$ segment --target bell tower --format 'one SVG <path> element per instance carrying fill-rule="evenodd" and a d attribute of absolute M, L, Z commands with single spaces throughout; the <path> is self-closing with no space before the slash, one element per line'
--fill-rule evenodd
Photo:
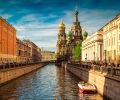
<path fill-rule="evenodd" d="M 65 47 L 66 42 L 66 38 L 65 29 L 65 25 L 63 21 L 61 21 L 59 25 L 58 39 L 57 42 L 57 57 L 64 56 L 66 53 L 66 45 Z"/>
<path fill-rule="evenodd" d="M 80 41 L 81 40 L 83 40 L 82 33 L 82 31 L 79 20 L 78 21 L 78 17 L 79 13 L 77 7 L 74 13 L 75 22 L 74 20 L 73 24 L 71 28 L 71 30 L 73 34 L 73 38 L 76 43 Z"/>

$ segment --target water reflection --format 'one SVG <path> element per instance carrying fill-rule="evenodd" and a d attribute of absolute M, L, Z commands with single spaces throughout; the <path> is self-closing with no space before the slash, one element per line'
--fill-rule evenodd
<path fill-rule="evenodd" d="M 1 87 L 0 88 L 0 100 L 54 100 L 55 98 L 55 97 L 59 99 L 57 100 L 102 100 L 102 98 L 96 95 L 91 95 L 93 96 L 87 95 L 78 95 L 78 89 L 77 84 L 79 81 L 79 79 L 77 77 L 70 73 L 66 71 L 64 67 L 57 67 L 54 65 L 48 65 L 44 67 L 35 72 L 33 72 L 29 74 L 19 78 L 13 81 L 8 84 Z M 96 97 L 93 99 L 91 99 L 91 97 Z"/>
<path fill-rule="evenodd" d="M 56 94 L 59 98 L 60 97 L 65 100 L 78 100 L 78 89 L 77 84 L 79 80 L 79 79 L 70 73 L 69 74 L 66 70 L 66 72 L 64 71 L 64 67 L 60 68 L 62 67 L 58 67 L 57 70 L 57 87 Z"/>

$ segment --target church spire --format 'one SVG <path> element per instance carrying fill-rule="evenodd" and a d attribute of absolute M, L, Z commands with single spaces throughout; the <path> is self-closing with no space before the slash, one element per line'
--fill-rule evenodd
<path fill-rule="evenodd" d="M 79 12 L 78 11 L 78 7 L 76 7 L 74 15 L 75 17 L 75 22 L 79 23 L 78 22 L 78 16 Z"/>

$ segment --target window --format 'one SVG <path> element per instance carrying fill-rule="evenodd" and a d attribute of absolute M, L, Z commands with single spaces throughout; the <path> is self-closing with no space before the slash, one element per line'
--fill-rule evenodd
<path fill-rule="evenodd" d="M 109 47 L 111 44 L 110 42 L 111 42 L 109 38 Z"/>
<path fill-rule="evenodd" d="M 111 45 L 113 45 L 113 36 L 111 39 Z"/>
<path fill-rule="evenodd" d="M 106 43 L 108 47 L 108 40 L 106 40 Z"/>
<path fill-rule="evenodd" d="M 120 32 L 119 34 L 119 41 L 120 39 Z"/>
<path fill-rule="evenodd" d="M 115 35 L 114 37 L 114 46 L 115 44 Z"/>
<path fill-rule="evenodd" d="M 78 36 L 78 31 L 76 31 L 76 36 Z"/>
<path fill-rule="evenodd" d="M 112 37 L 112 45 L 114 45 L 114 37 Z"/>
<path fill-rule="evenodd" d="M 114 50 L 114 60 L 116 60 L 116 50 Z"/>
<path fill-rule="evenodd" d="M 105 39 L 104 41 L 104 48 L 105 46 Z"/>
<path fill-rule="evenodd" d="M 108 47 L 109 45 L 109 38 L 108 40 Z"/>

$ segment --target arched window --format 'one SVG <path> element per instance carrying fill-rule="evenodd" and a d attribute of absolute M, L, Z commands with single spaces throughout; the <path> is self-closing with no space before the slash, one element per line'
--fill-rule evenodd
<path fill-rule="evenodd" d="M 77 30 L 75 35 L 78 36 L 78 32 Z"/>

